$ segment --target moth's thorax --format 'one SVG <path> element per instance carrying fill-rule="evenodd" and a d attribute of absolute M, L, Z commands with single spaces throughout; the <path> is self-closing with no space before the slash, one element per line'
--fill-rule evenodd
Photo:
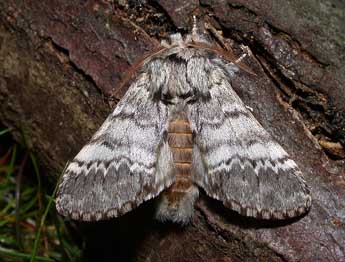
<path fill-rule="evenodd" d="M 192 160 L 193 140 L 191 127 L 187 117 L 185 113 L 183 112 L 177 114 L 177 115 L 174 119 L 170 121 L 168 129 L 168 143 L 171 149 L 173 155 L 173 159 L 176 169 L 176 179 L 172 186 L 166 191 L 167 197 L 169 201 L 169 204 L 173 206 L 179 204 L 175 202 L 177 202 L 192 185 L 192 181 L 191 177 L 192 173 Z"/>

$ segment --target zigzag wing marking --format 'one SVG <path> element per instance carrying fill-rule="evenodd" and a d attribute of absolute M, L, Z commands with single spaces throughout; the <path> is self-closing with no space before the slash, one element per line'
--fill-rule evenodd
<path fill-rule="evenodd" d="M 150 80 L 148 75 L 144 73 L 130 87 L 126 94 L 93 137 L 89 143 L 85 145 L 66 169 L 59 187 L 56 202 L 58 212 L 74 219 L 87 221 L 105 219 L 121 215 L 131 210 L 143 202 L 156 196 L 164 189 L 171 185 L 174 179 L 172 154 L 164 136 L 167 129 L 168 111 L 165 105 L 160 101 L 152 101 L 150 94 Z"/>
<path fill-rule="evenodd" d="M 305 212 L 310 208 L 311 202 L 310 192 L 297 165 L 280 145 L 276 143 L 245 106 L 232 88 L 225 74 L 219 69 L 214 69 L 210 74 L 209 78 L 211 83 L 210 94 L 210 99 L 203 101 L 199 101 L 189 106 L 189 116 L 195 137 L 195 141 L 193 161 L 195 170 L 195 182 L 204 189 L 209 196 L 222 201 L 224 205 L 243 215 L 265 219 L 281 219 L 295 217 Z"/>

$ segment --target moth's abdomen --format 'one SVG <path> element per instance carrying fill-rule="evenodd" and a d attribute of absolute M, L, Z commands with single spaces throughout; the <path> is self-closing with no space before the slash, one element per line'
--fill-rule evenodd
<path fill-rule="evenodd" d="M 169 123 L 168 136 L 168 143 L 171 149 L 176 169 L 176 180 L 174 184 L 168 189 L 168 198 L 172 201 L 171 205 L 180 193 L 183 193 L 187 190 L 192 186 L 191 174 L 192 166 L 192 156 L 193 144 L 192 133 L 189 122 L 185 114 L 182 113 L 177 116 L 178 117 Z"/>
<path fill-rule="evenodd" d="M 159 219 L 164 221 L 167 220 L 184 224 L 189 222 L 193 214 L 193 206 L 198 194 L 198 189 L 193 183 L 192 176 L 193 142 L 193 136 L 188 119 L 185 113 L 181 112 L 174 119 L 170 121 L 168 131 L 168 143 L 172 153 L 175 167 L 175 181 L 161 196 L 157 215 Z"/>

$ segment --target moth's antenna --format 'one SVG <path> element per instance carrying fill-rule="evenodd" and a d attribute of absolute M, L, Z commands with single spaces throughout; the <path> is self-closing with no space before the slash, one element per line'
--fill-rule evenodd
<path fill-rule="evenodd" d="M 192 34 L 195 38 L 198 34 L 198 23 L 196 15 L 193 15 L 193 23 Z"/>
<path fill-rule="evenodd" d="M 195 15 L 193 15 L 193 24 L 191 37 L 194 42 L 201 42 L 208 43 L 207 37 L 204 32 L 204 24 L 198 20 L 197 16 Z"/>

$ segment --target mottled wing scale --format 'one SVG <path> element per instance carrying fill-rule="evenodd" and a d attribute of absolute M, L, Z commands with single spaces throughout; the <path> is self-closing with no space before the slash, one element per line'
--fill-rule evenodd
<path fill-rule="evenodd" d="M 232 88 L 225 72 L 218 67 L 209 70 L 210 97 L 206 100 L 200 100 L 190 106 L 190 119 L 195 137 L 195 141 L 193 161 L 195 170 L 195 182 L 206 191 L 209 196 L 222 201 L 224 205 L 238 212 L 243 215 L 266 219 L 281 219 L 298 216 L 309 209 L 311 202 L 310 192 L 302 178 L 300 171 L 295 163 L 281 146 L 273 140 L 267 132 L 258 122 L 246 107 Z"/>
<path fill-rule="evenodd" d="M 63 176 L 58 192 L 56 203 L 59 213 L 80 220 L 97 220 L 116 217 L 129 211 L 144 201 L 156 196 L 173 182 L 174 178 L 172 154 L 165 138 L 167 128 L 168 111 L 165 105 L 160 101 L 153 102 L 150 91 L 151 87 L 150 76 L 143 72 L 129 89 L 114 111 L 106 120 L 97 132 L 68 166 Z"/>

